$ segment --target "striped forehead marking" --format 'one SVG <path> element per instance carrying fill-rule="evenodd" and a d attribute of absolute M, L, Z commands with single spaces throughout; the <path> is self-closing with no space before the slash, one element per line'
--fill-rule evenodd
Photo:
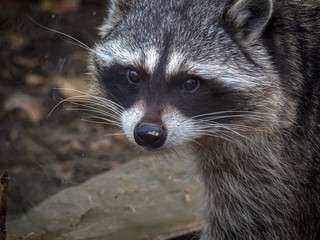
<path fill-rule="evenodd" d="M 146 71 L 150 74 L 152 74 L 155 70 L 159 62 L 160 55 L 156 48 L 151 48 L 145 51 L 144 67 Z"/>
<path fill-rule="evenodd" d="M 214 78 L 218 76 L 225 70 L 225 66 L 221 66 L 219 62 L 211 61 L 207 62 L 209 63 L 203 63 L 194 61 L 188 58 L 189 57 L 185 55 L 182 53 L 178 52 L 174 52 L 170 54 L 167 64 L 166 69 L 166 76 L 167 76 L 169 80 L 171 75 L 172 76 L 178 75 L 182 72 L 186 74 L 198 76 L 204 79 L 210 79 Z"/>
<path fill-rule="evenodd" d="M 177 52 L 172 52 L 169 57 L 168 60 L 166 68 L 166 76 L 171 76 L 176 75 L 180 72 L 182 67 L 185 60 L 185 56 L 181 53 Z"/>
<path fill-rule="evenodd" d="M 125 48 L 126 44 L 125 44 L 120 41 L 111 41 L 104 45 L 96 45 L 95 53 L 99 61 L 105 66 L 110 66 L 114 64 L 120 64 L 124 66 L 130 66 L 138 68 L 143 67 L 150 75 L 154 72 L 159 62 L 160 55 L 156 48 L 149 48 L 145 50 L 137 49 L 133 50 Z"/>
<path fill-rule="evenodd" d="M 161 52 L 155 48 L 149 48 L 145 50 L 139 49 L 133 50 L 123 47 L 127 45 L 120 41 L 111 41 L 106 44 L 97 45 L 95 49 L 95 54 L 99 63 L 100 64 L 108 67 L 114 64 L 119 64 L 130 67 L 143 68 L 151 75 L 156 75 L 161 80 L 165 80 L 170 81 L 171 77 L 183 73 L 209 80 L 215 79 L 227 85 L 235 86 L 250 87 L 257 85 L 257 81 L 243 71 L 241 66 L 232 66 L 232 63 L 226 62 L 221 63 L 218 59 L 206 62 L 197 62 L 190 59 L 182 53 L 167 50 Z"/>
<path fill-rule="evenodd" d="M 138 50 L 133 51 L 122 46 L 125 46 L 123 42 L 121 41 L 110 41 L 106 44 L 101 44 L 97 45 L 95 49 L 95 53 L 99 61 L 105 66 L 110 66 L 116 63 L 119 64 L 126 66 L 131 66 L 129 65 L 138 66 L 136 67 L 141 66 L 141 61 L 143 56 L 141 50 L 136 49 Z"/>

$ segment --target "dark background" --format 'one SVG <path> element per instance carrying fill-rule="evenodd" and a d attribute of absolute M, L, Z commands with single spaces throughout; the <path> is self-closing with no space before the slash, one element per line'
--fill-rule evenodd
<path fill-rule="evenodd" d="M 10 182 L 8 212 L 11 218 L 21 214 L 61 189 L 78 184 L 97 174 L 107 171 L 126 162 L 137 154 L 129 148 L 123 136 L 110 136 L 110 133 L 116 133 L 120 130 L 98 124 L 87 123 L 81 120 L 81 113 L 76 111 L 66 111 L 70 107 L 67 103 L 61 104 L 48 116 L 50 112 L 62 99 L 72 96 L 73 91 L 66 91 L 61 88 L 70 88 L 80 90 L 86 90 L 88 82 L 86 76 L 87 51 L 71 39 L 49 30 L 47 28 L 70 35 L 91 48 L 97 38 L 97 28 L 104 18 L 106 0 L 95 0 L 0 0 L 0 157 L 0 174 L 7 169 L 10 176 Z"/>

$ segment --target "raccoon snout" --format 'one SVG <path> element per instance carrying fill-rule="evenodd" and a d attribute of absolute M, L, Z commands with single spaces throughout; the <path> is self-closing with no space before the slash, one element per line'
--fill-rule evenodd
<path fill-rule="evenodd" d="M 163 125 L 158 124 L 148 123 L 140 122 L 142 123 L 137 124 L 137 125 L 134 130 L 134 138 L 137 144 L 141 146 L 146 147 L 149 149 L 155 149 L 159 148 L 164 145 L 167 136 L 167 132 Z"/>

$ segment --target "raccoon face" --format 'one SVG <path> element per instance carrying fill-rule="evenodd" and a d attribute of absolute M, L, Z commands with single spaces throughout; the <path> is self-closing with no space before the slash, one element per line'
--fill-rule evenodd
<path fill-rule="evenodd" d="M 109 3 L 107 17 L 104 25 L 100 28 L 102 39 L 96 46 L 92 55 L 92 82 L 95 89 L 101 89 L 99 96 L 115 103 L 111 109 L 118 118 L 125 133 L 131 141 L 149 150 L 167 147 L 172 147 L 194 141 L 198 138 L 205 136 L 231 139 L 230 134 L 240 135 L 262 126 L 271 128 L 279 110 L 278 102 L 281 97 L 277 74 L 273 69 L 270 58 L 263 45 L 260 37 L 271 16 L 272 10 L 272 2 L 268 0 L 260 1 L 238 0 L 228 5 L 222 1 L 203 0 L 197 1 L 183 1 L 135 0 L 128 1 L 114 0 Z"/>

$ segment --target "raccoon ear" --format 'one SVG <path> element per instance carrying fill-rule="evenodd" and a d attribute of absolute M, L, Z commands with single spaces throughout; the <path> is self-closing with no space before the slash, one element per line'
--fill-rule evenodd
<path fill-rule="evenodd" d="M 107 2 L 107 6 L 106 17 L 102 25 L 98 28 L 100 37 L 103 38 L 109 34 L 112 30 L 121 20 L 129 7 L 131 0 L 110 0 Z"/>
<path fill-rule="evenodd" d="M 272 15 L 273 9 L 273 5 L 272 0 L 233 0 L 229 7 L 226 11 L 224 16 L 226 21 L 230 26 L 236 32 L 236 36 L 240 38 L 239 40 L 252 41 L 258 38 L 262 33 L 265 27 L 268 23 Z"/>

